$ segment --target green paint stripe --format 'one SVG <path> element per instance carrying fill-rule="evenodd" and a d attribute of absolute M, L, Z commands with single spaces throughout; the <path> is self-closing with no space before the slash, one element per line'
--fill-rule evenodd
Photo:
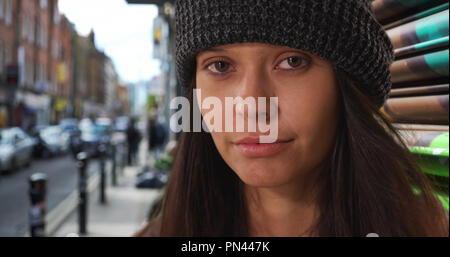
<path fill-rule="evenodd" d="M 448 147 L 446 148 L 438 148 L 440 147 L 434 148 L 430 147 L 418 146 L 411 146 L 413 147 L 409 147 L 409 149 L 412 153 L 416 154 L 425 155 L 439 156 L 444 157 L 449 157 L 449 151 Z"/>
<path fill-rule="evenodd" d="M 444 134 L 440 135 L 433 140 L 430 145 L 431 148 L 438 148 L 449 149 L 449 132 L 445 133 L 442 133 Z"/>
<path fill-rule="evenodd" d="M 448 10 L 435 14 L 417 21 L 416 28 L 416 33 L 421 42 L 429 41 L 447 36 L 449 36 L 449 10 Z"/>
<path fill-rule="evenodd" d="M 429 67 L 435 72 L 444 76 L 449 76 L 449 49 L 437 52 L 428 54 L 424 56 L 424 58 Z"/>
<path fill-rule="evenodd" d="M 413 22 L 426 17 L 445 10 L 450 8 L 449 7 L 449 3 L 446 3 L 441 5 L 424 11 L 419 13 L 402 19 L 391 23 L 391 24 L 386 25 L 385 28 L 386 30 L 400 26 L 408 23 Z"/>
<path fill-rule="evenodd" d="M 440 38 L 433 40 L 432 40 L 425 42 L 419 43 L 415 45 L 414 44 L 414 48 L 417 50 L 420 50 L 433 47 L 435 45 L 441 45 L 447 43 L 448 45 L 449 41 L 449 36 L 444 37 Z"/>
<path fill-rule="evenodd" d="M 449 9 L 449 3 L 446 3 L 441 5 L 430 9 L 422 12 L 415 15 L 416 19 L 420 19 L 434 14 L 438 12 L 445 11 L 443 10 Z"/>
<path fill-rule="evenodd" d="M 430 143 L 428 147 L 422 146 L 415 146 L 409 147 L 410 152 L 418 156 L 418 163 L 421 169 L 425 173 L 430 174 L 442 177 L 449 177 L 449 132 L 443 132 L 443 133 L 435 137 Z"/>
<path fill-rule="evenodd" d="M 449 178 L 449 159 L 446 157 L 428 157 L 421 156 L 418 163 L 420 168 L 424 173 L 440 177 Z"/>
<path fill-rule="evenodd" d="M 436 195 L 443 205 L 443 206 L 448 212 L 449 208 L 449 197 L 448 195 L 444 195 L 436 193 Z"/>

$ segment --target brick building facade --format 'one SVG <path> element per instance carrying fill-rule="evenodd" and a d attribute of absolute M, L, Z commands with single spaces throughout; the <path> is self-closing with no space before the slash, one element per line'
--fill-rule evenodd
<path fill-rule="evenodd" d="M 13 106 L 13 102 L 10 100 L 14 90 L 6 85 L 6 77 L 7 67 L 13 64 L 13 60 L 15 59 L 15 29 L 14 31 L 15 21 L 16 1 L 10 0 L 0 0 L 0 128 L 5 127 L 12 122 L 13 117 L 11 116 Z"/>
<path fill-rule="evenodd" d="M 58 0 L 0 0 L 0 127 L 13 126 L 18 126 L 27 130 L 36 125 L 57 124 L 62 118 L 69 117 L 98 116 L 112 111 L 112 106 L 114 101 L 115 69 L 113 65 L 107 63 L 108 57 L 96 48 L 94 31 L 87 37 L 78 35 L 73 25 L 58 9 Z M 6 78 L 8 67 L 16 67 L 19 72 L 17 86 L 7 85 Z"/>
<path fill-rule="evenodd" d="M 68 20 L 58 12 L 58 0 L 0 0 L 0 126 L 13 125 L 27 129 L 37 124 L 47 124 L 56 122 L 70 112 L 70 103 L 69 99 L 72 91 L 72 64 L 71 34 L 72 26 Z M 7 67 L 15 64 L 19 70 L 18 84 L 15 88 L 7 85 L 5 80 Z"/>

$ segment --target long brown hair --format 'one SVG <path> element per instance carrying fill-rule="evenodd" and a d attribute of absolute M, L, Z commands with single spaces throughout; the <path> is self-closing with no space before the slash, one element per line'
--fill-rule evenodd
<path fill-rule="evenodd" d="M 444 209 L 433 193 L 434 189 L 426 176 L 421 170 L 412 154 L 394 126 L 386 119 L 380 111 L 343 71 L 335 68 L 336 83 L 340 88 L 342 113 L 334 148 L 326 163 L 327 167 L 321 175 L 323 186 L 320 195 L 320 215 L 313 230 L 315 235 L 324 236 L 365 236 L 370 233 L 376 233 L 382 236 L 448 236 L 448 220 Z M 174 163 L 159 214 L 139 235 L 182 236 L 248 236 L 247 210 L 243 190 L 243 183 L 224 161 L 215 146 L 210 134 L 203 132 L 182 134 Z M 413 186 L 419 193 L 414 192 Z"/>

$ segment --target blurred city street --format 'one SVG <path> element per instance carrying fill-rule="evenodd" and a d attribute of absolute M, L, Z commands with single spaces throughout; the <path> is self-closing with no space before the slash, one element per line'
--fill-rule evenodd
<path fill-rule="evenodd" d="M 24 236 L 29 230 L 29 226 L 28 215 L 30 207 L 30 202 L 28 194 L 29 187 L 28 180 L 29 176 L 36 172 L 40 172 L 45 173 L 48 177 L 47 212 L 50 212 L 77 188 L 78 172 L 75 161 L 72 157 L 67 155 L 67 156 L 53 158 L 48 160 L 39 160 L 34 162 L 30 167 L 19 170 L 12 173 L 0 176 L 0 213 L 0 236 Z M 99 170 L 98 162 L 96 161 L 91 163 L 89 169 L 89 177 Z"/>
<path fill-rule="evenodd" d="M 112 187 L 107 190 L 107 204 L 101 205 L 97 202 L 99 190 L 92 192 L 89 207 L 87 235 L 80 235 L 78 227 L 78 217 L 76 211 L 71 214 L 58 230 L 48 236 L 64 237 L 75 236 L 102 237 L 128 237 L 134 235 L 142 226 L 147 219 L 152 201 L 161 194 L 158 190 L 148 189 L 141 190 L 134 187 L 134 179 L 137 169 L 135 168 L 127 168 L 123 177 L 117 187 Z"/>
<path fill-rule="evenodd" d="M 30 223 L 29 218 L 30 204 L 28 179 L 32 173 L 40 172 L 47 175 L 47 195 L 46 206 L 47 210 L 46 225 L 47 236 L 61 237 L 72 236 L 78 236 L 78 214 L 77 210 L 78 204 L 78 169 L 72 156 L 66 155 L 45 160 L 35 161 L 31 166 L 0 177 L 0 232 L 0 236 L 12 236 L 16 237 L 29 236 Z M 117 175 L 117 186 L 112 185 L 112 164 L 110 160 L 105 164 L 106 176 L 106 203 L 102 204 L 99 200 L 100 188 L 100 160 L 90 160 L 87 170 L 89 179 L 88 194 L 87 232 L 84 236 L 131 236 L 138 231 L 142 224 L 147 220 L 151 206 L 157 197 L 161 195 L 161 190 L 136 188 L 136 176 L 146 164 L 154 163 L 154 159 L 149 157 L 146 151 L 146 144 L 142 142 L 139 153 L 138 164 L 131 166 L 125 166 Z"/>
<path fill-rule="evenodd" d="M 0 0 L 0 237 L 47 236 L 74 236 L 80 232 L 79 227 L 83 224 L 86 231 L 79 236 L 132 236 L 147 219 L 152 206 L 159 197 L 166 182 L 171 160 L 166 154 L 161 156 L 159 168 L 155 167 L 156 160 L 148 152 L 152 149 L 162 150 L 176 135 L 169 130 L 170 109 L 168 100 L 176 96 L 179 92 L 170 55 L 173 49 L 168 46 L 173 37 L 173 2 L 168 2 L 163 13 L 160 5 L 137 5 L 125 0 L 101 0 L 80 2 L 71 0 Z"/>
<path fill-rule="evenodd" d="M 78 212 L 73 212 L 61 225 L 58 229 L 49 235 L 57 237 L 81 236 L 94 237 L 129 237 L 136 233 L 141 227 L 143 223 L 147 220 L 151 206 L 157 197 L 161 195 L 161 191 L 156 189 L 139 189 L 135 187 L 136 180 L 136 176 L 142 167 L 142 165 L 125 167 L 123 173 L 118 180 L 117 186 L 113 186 L 109 183 L 106 191 L 107 199 L 106 204 L 100 204 L 98 200 L 99 198 L 99 192 L 98 187 L 93 187 L 90 193 L 89 199 L 87 229 L 86 235 L 79 235 L 78 218 Z M 140 158 L 140 164 L 146 162 L 147 155 L 145 149 L 145 145 L 141 145 Z"/>

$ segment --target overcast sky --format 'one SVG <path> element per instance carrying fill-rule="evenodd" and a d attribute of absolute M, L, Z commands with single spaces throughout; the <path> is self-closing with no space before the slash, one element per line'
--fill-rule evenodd
<path fill-rule="evenodd" d="M 77 32 L 84 36 L 88 35 L 91 29 L 95 31 L 97 47 L 102 50 L 111 57 L 120 76 L 125 82 L 136 82 L 140 80 L 147 80 L 160 73 L 160 66 L 159 61 L 152 59 L 152 36 L 153 20 L 157 15 L 157 7 L 153 5 L 128 5 L 125 0 L 59 0 L 59 7 L 61 12 L 65 14 L 71 22 L 75 24 Z"/>

